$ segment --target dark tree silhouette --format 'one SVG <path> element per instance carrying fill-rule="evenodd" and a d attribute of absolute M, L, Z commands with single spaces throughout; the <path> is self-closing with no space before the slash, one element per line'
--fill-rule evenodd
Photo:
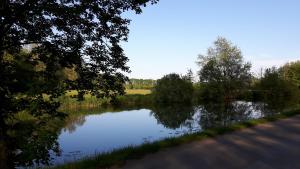
<path fill-rule="evenodd" d="M 7 119 L 14 118 L 14 114 L 21 111 L 25 111 L 31 114 L 36 118 L 40 120 L 45 117 L 50 118 L 59 114 L 57 110 L 59 103 L 56 102 L 56 98 L 63 94 L 66 90 L 74 89 L 79 91 L 78 98 L 82 100 L 84 93 L 89 92 L 98 97 L 113 97 L 124 92 L 124 82 L 128 79 L 122 73 L 129 72 L 129 68 L 126 64 L 128 59 L 124 54 L 120 44 L 121 41 L 127 41 L 130 20 L 122 16 L 122 12 L 133 11 L 138 14 L 142 12 L 142 7 L 147 5 L 156 3 L 159 0 L 0 0 L 0 7 L 0 117 L 0 144 L 7 136 L 7 130 L 13 126 L 7 126 Z M 73 77 L 67 74 L 73 72 Z M 30 49 L 25 51 L 25 47 Z"/>
<path fill-rule="evenodd" d="M 185 76 L 181 77 L 180 75 L 173 73 L 171 74 L 165 75 L 165 76 L 158 80 L 154 88 L 153 89 L 153 97 L 155 102 L 160 104 L 181 103 L 191 103 L 192 99 L 193 91 L 193 85 L 189 78 Z"/>
<path fill-rule="evenodd" d="M 86 91 L 90 91 L 95 95 L 99 97 L 108 96 L 114 96 L 117 94 L 123 94 L 123 82 L 128 79 L 121 72 L 129 72 L 129 67 L 125 65 L 128 59 L 124 54 L 119 42 L 127 40 L 129 20 L 121 16 L 122 13 L 129 10 L 133 10 L 138 14 L 142 12 L 141 6 L 145 6 L 149 2 L 153 4 L 157 2 L 157 0 L 68 0 L 5 0 L 0 3 L 0 75 L 1 119 L 11 113 L 22 110 L 27 103 L 11 105 L 21 100 L 16 100 L 16 94 L 23 94 L 32 101 L 37 99 L 41 102 L 41 93 L 50 94 L 50 100 L 60 95 L 67 89 L 78 89 L 80 98 Z M 76 71 L 76 78 L 71 80 L 64 77 L 62 72 L 69 69 Z M 31 45 L 32 49 L 29 53 L 20 55 L 20 53 L 24 45 Z M 38 77 L 39 84 L 28 85 L 29 79 Z M 43 68 L 37 70 L 37 67 Z"/>

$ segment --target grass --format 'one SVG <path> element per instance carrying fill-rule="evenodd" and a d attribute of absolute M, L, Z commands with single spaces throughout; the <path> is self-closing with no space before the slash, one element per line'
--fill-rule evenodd
<path fill-rule="evenodd" d="M 149 89 L 126 89 L 125 91 L 126 95 L 144 95 L 151 94 L 151 90 Z M 64 95 L 69 96 L 74 96 L 78 94 L 79 93 L 75 90 L 71 90 L 65 93 L 67 94 Z M 85 98 L 88 98 L 92 96 L 88 94 L 89 95 L 85 95 Z"/>
<path fill-rule="evenodd" d="M 267 117 L 260 119 L 256 119 L 245 122 L 235 124 L 228 127 L 221 127 L 208 129 L 197 133 L 190 134 L 184 135 L 180 137 L 174 138 L 169 138 L 151 143 L 147 143 L 136 147 L 132 146 L 110 152 L 97 155 L 94 157 L 89 157 L 76 162 L 71 163 L 59 166 L 53 167 L 53 169 L 79 169 L 83 168 L 87 169 L 100 168 L 107 168 L 111 166 L 120 165 L 124 164 L 128 160 L 133 159 L 137 159 L 147 154 L 156 152 L 163 149 L 194 141 L 212 137 L 235 131 L 265 123 L 282 119 L 296 115 L 300 113 L 300 108 L 288 110 L 280 114 L 275 115 L 271 117 Z"/>
<path fill-rule="evenodd" d="M 142 95 L 146 95 L 151 94 L 151 90 L 147 89 L 126 89 L 125 91 L 126 95 L 138 95 L 136 94 Z"/>
<path fill-rule="evenodd" d="M 142 105 L 149 105 L 151 102 L 151 90 L 141 89 L 126 89 L 126 94 L 123 96 L 118 96 L 115 102 L 111 103 L 110 99 L 106 98 L 103 98 L 99 99 L 94 96 L 89 95 L 91 94 L 86 94 L 83 101 L 77 101 L 77 99 L 71 97 L 78 94 L 76 90 L 72 90 L 67 92 L 64 96 L 60 97 L 59 100 L 61 104 L 60 110 L 69 113 L 81 111 L 92 111 L 94 110 L 99 112 L 103 109 L 113 109 L 112 107 L 116 108 L 121 107 L 125 109 L 130 109 L 134 107 L 138 107 Z"/>

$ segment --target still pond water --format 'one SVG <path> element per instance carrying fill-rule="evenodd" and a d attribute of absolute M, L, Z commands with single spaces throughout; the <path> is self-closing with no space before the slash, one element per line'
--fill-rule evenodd
<path fill-rule="evenodd" d="M 40 131 L 43 137 L 35 137 L 42 140 L 34 140 L 31 142 L 26 141 L 22 143 L 21 150 L 15 151 L 19 156 L 19 160 L 14 163 L 21 168 L 25 166 L 33 166 L 56 165 L 66 163 L 88 157 L 92 157 L 96 154 L 103 153 L 130 146 L 136 146 L 141 144 L 155 141 L 170 137 L 177 137 L 184 134 L 196 132 L 200 132 L 205 129 L 218 126 L 228 126 L 234 123 L 255 119 L 271 115 L 278 112 L 270 109 L 265 103 L 257 103 L 238 101 L 227 104 L 213 104 L 194 106 L 184 106 L 178 105 L 146 108 L 133 110 L 126 110 L 115 112 L 93 113 L 75 113 L 71 115 L 60 125 L 53 123 L 55 129 L 51 129 L 52 133 L 48 131 L 44 132 Z"/>
<path fill-rule="evenodd" d="M 119 148 L 138 145 L 170 137 L 175 137 L 189 133 L 198 132 L 206 128 L 217 126 L 225 126 L 233 123 L 261 117 L 267 112 L 262 103 L 236 102 L 228 106 L 221 106 L 211 105 L 206 107 L 204 106 L 192 106 L 188 107 L 176 106 L 160 108 L 154 108 L 154 110 L 144 109 L 115 112 L 108 112 L 99 114 L 87 115 L 79 115 L 63 128 L 62 128 L 58 137 L 58 142 L 62 153 L 58 156 L 52 154 L 52 164 L 59 164 L 80 159 L 87 156 L 92 156 L 99 153 L 108 152 Z"/>

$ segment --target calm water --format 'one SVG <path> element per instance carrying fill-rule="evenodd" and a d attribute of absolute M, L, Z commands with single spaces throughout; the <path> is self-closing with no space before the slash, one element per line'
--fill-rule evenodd
<path fill-rule="evenodd" d="M 220 111 L 214 104 L 212 107 L 216 112 L 211 112 L 208 107 L 201 106 L 181 107 L 171 107 L 157 108 L 153 110 L 145 109 L 126 111 L 115 112 L 113 113 L 109 112 L 100 114 L 88 115 L 80 115 L 76 117 L 61 130 L 58 140 L 61 152 L 60 156 L 52 155 L 54 164 L 62 163 L 101 153 L 128 146 L 137 145 L 148 142 L 152 142 L 158 140 L 169 137 L 175 137 L 183 134 L 201 131 L 203 128 L 207 128 L 218 125 L 229 125 L 234 122 L 246 120 L 255 118 L 259 118 L 263 116 L 261 104 L 256 103 L 256 104 L 244 102 L 236 102 L 229 107 L 219 107 Z"/>
<path fill-rule="evenodd" d="M 183 124 L 175 128 L 169 128 L 160 123 L 151 112 L 151 110 L 145 109 L 140 110 L 124 111 L 120 112 L 110 113 L 110 112 L 97 115 L 88 115 L 80 117 L 83 123 L 77 124 L 71 124 L 77 126 L 71 130 L 64 128 L 58 138 L 58 142 L 62 151 L 62 157 L 55 157 L 55 162 L 62 162 L 77 159 L 89 155 L 93 155 L 96 153 L 106 152 L 131 145 L 138 145 L 146 142 L 150 142 L 168 137 L 172 137 L 191 132 L 201 130 L 200 126 L 197 122 L 199 117 L 197 112 L 191 119 L 185 122 L 190 124 L 188 126 Z"/>
<path fill-rule="evenodd" d="M 16 166 L 56 165 L 72 161 L 121 148 L 129 146 L 134 146 L 170 137 L 177 137 L 187 133 L 200 132 L 205 129 L 218 126 L 228 126 L 234 123 L 271 115 L 278 112 L 270 109 L 266 104 L 239 101 L 227 104 L 211 104 L 195 106 L 184 106 L 180 105 L 151 107 L 147 109 L 127 110 L 116 112 L 110 112 L 95 114 L 82 114 L 78 113 L 71 115 L 63 121 L 51 121 L 43 128 L 38 128 L 28 139 L 24 136 L 25 131 L 20 131 L 21 134 L 15 134 L 19 137 L 15 140 L 22 140 L 25 142 L 17 142 L 16 147 L 14 152 L 17 158 L 14 162 Z"/>

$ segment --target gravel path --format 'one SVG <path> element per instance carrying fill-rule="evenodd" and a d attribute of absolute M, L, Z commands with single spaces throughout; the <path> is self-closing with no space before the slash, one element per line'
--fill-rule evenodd
<path fill-rule="evenodd" d="M 294 116 L 294 117 L 273 122 L 259 125 L 255 127 L 245 129 L 228 134 L 209 139 L 202 140 L 163 150 L 156 153 L 147 155 L 143 158 L 138 160 L 129 160 L 123 168 L 126 169 L 300 169 L 300 116 Z"/>

